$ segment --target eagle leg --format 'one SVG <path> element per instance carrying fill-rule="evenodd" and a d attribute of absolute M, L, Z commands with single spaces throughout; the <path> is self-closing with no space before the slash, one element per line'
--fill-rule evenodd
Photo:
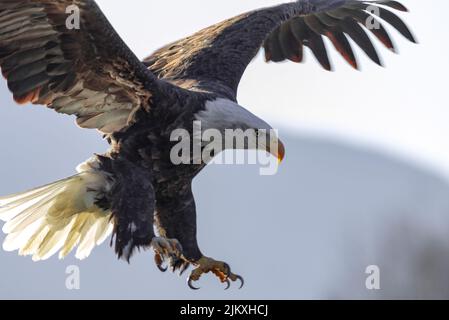
<path fill-rule="evenodd" d="M 195 268 L 188 279 L 188 284 L 190 288 L 196 290 L 193 283 L 199 280 L 203 274 L 211 272 L 217 276 L 221 282 L 227 284 L 227 290 L 233 282 L 240 281 L 243 288 L 244 281 L 242 277 L 232 273 L 228 264 L 204 256 L 198 246 L 197 235 L 197 225 L 196 208 L 191 186 L 191 183 L 185 184 L 181 184 L 177 181 L 165 185 L 163 194 L 160 190 L 157 195 L 156 223 L 158 234 L 168 239 L 176 239 L 182 247 L 182 255 L 168 255 L 163 252 L 156 252 L 155 261 L 161 271 L 167 270 L 163 266 L 165 259 L 170 257 L 169 266 L 175 271 L 179 268 L 181 275 L 192 264 Z M 177 190 L 172 195 L 171 190 Z"/>
<path fill-rule="evenodd" d="M 188 286 L 194 290 L 200 289 L 194 286 L 193 287 L 193 282 L 198 281 L 204 273 L 205 274 L 211 272 L 219 278 L 222 283 L 226 283 L 227 286 L 225 290 L 229 289 L 231 285 L 231 281 L 236 282 L 237 280 L 241 282 L 240 289 L 244 286 L 244 279 L 240 276 L 232 273 L 230 266 L 226 263 L 219 261 L 203 256 L 201 259 L 194 263 L 198 267 L 193 270 L 188 280 Z"/>

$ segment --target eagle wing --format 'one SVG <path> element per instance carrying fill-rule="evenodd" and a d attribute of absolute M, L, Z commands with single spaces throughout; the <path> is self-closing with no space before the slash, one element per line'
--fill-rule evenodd
<path fill-rule="evenodd" d="M 158 80 L 139 60 L 124 43 L 93 0 L 0 0 L 0 66 L 16 102 L 22 104 L 29 103 L 46 105 L 60 113 L 76 115 L 78 125 L 84 128 L 95 128 L 104 133 L 117 132 L 130 125 L 136 111 L 142 108 L 149 109 L 152 94 L 157 90 Z M 79 16 L 79 26 L 76 20 Z"/>
<path fill-rule="evenodd" d="M 308 47 L 323 67 L 327 70 L 332 70 L 323 36 L 327 37 L 347 62 L 357 69 L 357 61 L 348 37 L 352 39 L 375 63 L 381 64 L 379 56 L 370 38 L 365 30 L 372 32 L 388 49 L 394 50 L 393 42 L 378 17 L 391 25 L 410 41 L 415 42 L 415 38 L 402 20 L 389 9 L 408 11 L 403 5 L 396 1 L 387 0 L 369 1 L 347 0 L 301 0 L 294 2 L 280 5 L 247 13 L 209 27 L 189 37 L 166 46 L 144 60 L 145 64 L 160 78 L 214 81 L 221 85 L 225 85 L 236 93 L 239 82 L 247 66 L 263 46 L 266 60 L 277 62 L 288 60 L 295 62 L 303 62 L 303 47 Z"/>

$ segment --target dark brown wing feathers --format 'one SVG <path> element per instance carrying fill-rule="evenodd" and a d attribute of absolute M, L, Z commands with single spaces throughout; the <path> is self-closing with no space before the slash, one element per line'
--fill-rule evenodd
<path fill-rule="evenodd" d="M 0 5 L 0 66 L 16 101 L 21 104 L 30 103 L 47 105 L 61 113 L 76 115 L 78 124 L 82 127 L 98 129 L 105 133 L 118 131 L 131 123 L 133 114 L 140 108 L 149 108 L 148 102 L 151 95 L 150 87 L 152 76 L 121 40 L 94 2 L 89 0 L 81 1 L 57 0 L 1 0 Z M 80 29 L 70 29 L 65 25 L 69 15 L 65 9 L 72 4 L 79 6 L 81 22 Z"/>
<path fill-rule="evenodd" d="M 369 36 L 370 32 L 389 50 L 395 51 L 395 46 L 382 22 L 388 23 L 409 40 L 416 43 L 415 38 L 402 20 L 390 10 L 408 11 L 403 5 L 396 1 L 387 0 L 369 1 L 347 0 L 318 0 L 308 1 L 304 0 L 285 4 L 248 13 L 203 30 L 190 37 L 181 40 L 159 50 L 143 61 L 158 77 L 172 79 L 188 79 L 212 81 L 226 85 L 235 92 L 244 70 L 262 46 L 265 52 L 266 61 L 280 62 L 287 60 L 302 62 L 304 55 L 304 47 L 308 47 L 324 69 L 328 70 L 332 69 L 324 38 L 328 38 L 335 48 L 352 67 L 358 69 L 359 65 L 349 39 L 362 49 L 374 63 L 381 65 L 381 59 Z M 371 24 L 377 28 L 370 28 Z"/>

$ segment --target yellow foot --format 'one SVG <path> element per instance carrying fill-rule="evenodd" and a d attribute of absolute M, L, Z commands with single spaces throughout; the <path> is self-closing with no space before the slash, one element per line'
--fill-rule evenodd
<path fill-rule="evenodd" d="M 164 267 L 164 263 L 168 260 L 168 266 L 171 267 L 173 272 L 180 269 L 180 274 L 184 273 L 190 265 L 189 262 L 184 259 L 182 254 L 183 250 L 181 245 L 178 240 L 174 239 L 168 239 L 161 237 L 155 237 L 152 241 L 151 245 L 155 253 L 155 261 L 156 265 L 161 272 L 166 272 L 168 269 L 168 267 Z"/>
<path fill-rule="evenodd" d="M 203 257 L 198 261 L 193 264 L 198 267 L 193 270 L 188 280 L 188 286 L 194 290 L 200 289 L 194 286 L 193 287 L 193 282 L 198 281 L 202 275 L 210 272 L 214 273 L 220 280 L 223 284 L 224 283 L 228 284 L 225 290 L 229 289 L 231 285 L 231 281 L 235 283 L 238 279 L 241 283 L 240 290 L 244 285 L 244 279 L 240 276 L 232 273 L 229 265 L 223 262 L 217 261 L 207 257 Z"/>

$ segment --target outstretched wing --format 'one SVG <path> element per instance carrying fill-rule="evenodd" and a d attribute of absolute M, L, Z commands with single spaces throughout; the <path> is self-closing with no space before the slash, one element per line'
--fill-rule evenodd
<path fill-rule="evenodd" d="M 190 37 L 186 38 L 162 48 L 143 61 L 155 74 L 162 78 L 215 81 L 232 89 L 235 94 L 243 72 L 262 46 L 265 50 L 266 61 L 278 62 L 288 60 L 300 63 L 303 59 L 303 48 L 308 47 L 323 67 L 331 71 L 331 66 L 322 36 L 328 37 L 337 50 L 355 69 L 359 68 L 348 38 L 352 39 L 375 63 L 381 64 L 379 56 L 366 31 L 372 32 L 388 49 L 394 50 L 394 46 L 386 30 L 376 16 L 393 26 L 410 41 L 415 42 L 413 35 L 403 21 L 389 9 L 408 11 L 403 5 L 396 1 L 385 0 L 371 1 L 345 0 L 300 0 L 295 2 L 250 12 L 225 21 L 203 30 Z"/>
<path fill-rule="evenodd" d="M 132 122 L 134 113 L 141 108 L 150 109 L 149 102 L 158 80 L 137 58 L 120 38 L 93 0 L 0 0 L 0 66 L 15 100 L 20 104 L 29 103 L 46 105 L 58 112 L 77 116 L 77 122 L 81 127 L 98 129 L 104 133 L 116 132 L 126 127 Z"/>

